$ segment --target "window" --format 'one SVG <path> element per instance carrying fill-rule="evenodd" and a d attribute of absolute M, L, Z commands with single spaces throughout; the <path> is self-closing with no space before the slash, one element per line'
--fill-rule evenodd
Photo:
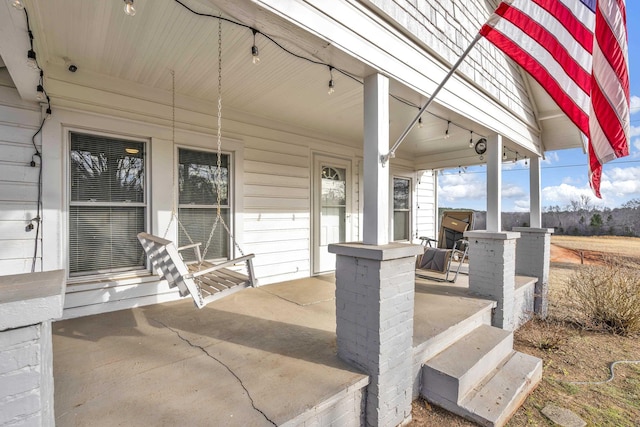
<path fill-rule="evenodd" d="M 179 148 L 179 204 L 178 215 L 180 223 L 178 238 L 179 246 L 200 242 L 202 243 L 201 250 L 207 249 L 206 259 L 229 259 L 229 236 L 221 222 L 216 225 L 215 231 L 211 234 L 217 214 L 218 196 L 217 190 L 220 194 L 221 216 L 230 229 L 230 172 L 229 168 L 230 160 L 230 154 L 221 154 L 219 182 L 216 186 L 217 153 L 213 153 Z M 187 261 L 195 259 L 194 251 L 184 251 L 183 256 Z"/>
<path fill-rule="evenodd" d="M 393 241 L 410 240 L 411 218 L 411 180 L 407 178 L 401 178 L 393 177 Z"/>
<path fill-rule="evenodd" d="M 71 275 L 78 275 L 124 271 L 144 268 L 145 264 L 144 252 L 136 237 L 138 233 L 145 230 L 146 220 L 145 175 L 145 143 L 96 135 L 71 132 L 70 163 L 69 242 L 69 271 Z"/>

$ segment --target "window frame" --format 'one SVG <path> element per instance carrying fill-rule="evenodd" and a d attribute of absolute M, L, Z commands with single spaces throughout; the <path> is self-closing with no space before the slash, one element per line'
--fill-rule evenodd
<path fill-rule="evenodd" d="M 150 179 L 151 139 L 113 132 L 100 131 L 76 127 L 63 127 L 63 134 L 65 135 L 64 156 L 66 167 L 63 190 L 66 211 L 64 216 L 65 220 L 61 231 L 64 238 L 64 264 L 66 269 L 69 284 L 99 280 L 148 275 L 150 271 L 146 256 L 143 257 L 143 265 L 139 266 L 115 268 L 107 270 L 96 270 L 70 273 L 71 253 L 71 206 L 140 207 L 144 210 L 144 231 L 149 230 L 151 222 L 151 184 Z M 71 154 L 73 133 L 140 143 L 144 145 L 143 165 L 144 169 L 143 180 L 144 184 L 143 195 L 143 202 L 98 202 L 72 201 L 72 165 Z"/>
<path fill-rule="evenodd" d="M 397 242 L 411 242 L 412 238 L 414 219 L 414 187 L 413 189 L 414 181 L 414 177 L 400 174 L 392 174 L 390 178 L 390 209 L 391 213 L 390 218 L 390 241 Z M 408 209 L 396 209 L 395 204 L 395 179 L 408 181 Z M 407 239 L 395 239 L 395 212 L 407 212 Z"/>
<path fill-rule="evenodd" d="M 217 158 L 217 150 L 204 147 L 180 144 L 176 144 L 174 154 L 174 176 L 175 193 L 173 197 L 175 209 L 175 214 L 180 221 L 179 212 L 181 208 L 208 209 L 210 208 L 217 209 L 217 204 L 207 205 L 200 205 L 180 204 L 180 173 L 179 169 L 180 165 L 180 150 L 186 150 L 196 152 L 214 154 Z M 220 207 L 229 210 L 227 227 L 235 236 L 235 220 L 236 208 L 235 204 L 236 178 L 236 158 L 235 151 L 221 150 L 221 154 L 228 157 L 227 165 L 228 175 L 227 204 Z M 205 260 L 216 262 L 232 259 L 235 257 L 235 249 L 231 235 L 224 230 L 226 234 L 227 245 L 228 249 L 227 258 L 208 258 Z M 175 237 L 174 241 L 178 244 L 180 231 L 179 226 L 175 231 Z M 200 249 L 203 251 L 207 242 L 203 241 Z M 216 226 L 223 228 L 220 223 Z M 210 229 L 206 231 L 210 232 Z"/>

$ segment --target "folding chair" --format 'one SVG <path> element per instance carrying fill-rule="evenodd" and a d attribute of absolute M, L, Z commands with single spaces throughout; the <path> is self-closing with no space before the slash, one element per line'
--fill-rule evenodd
<path fill-rule="evenodd" d="M 425 247 L 424 253 L 418 256 L 416 263 L 416 275 L 420 277 L 452 283 L 456 281 L 462 266 L 468 255 L 468 243 L 464 237 L 464 232 L 473 227 L 473 211 L 462 210 L 458 211 L 444 211 L 442 216 L 438 240 L 426 237 L 420 237 L 421 242 Z M 432 272 L 443 273 L 444 277 L 435 277 Z M 437 242 L 436 248 L 432 245 Z M 453 274 L 453 278 L 449 277 Z"/>

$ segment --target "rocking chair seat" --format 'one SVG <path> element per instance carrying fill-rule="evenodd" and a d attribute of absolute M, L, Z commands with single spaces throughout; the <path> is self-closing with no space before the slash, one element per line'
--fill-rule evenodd
<path fill-rule="evenodd" d="M 144 232 L 137 235 L 152 265 L 168 283 L 170 287 L 178 287 L 181 297 L 190 294 L 198 308 L 202 308 L 210 302 L 249 287 L 257 287 L 257 281 L 254 276 L 252 260 L 255 256 L 251 254 L 217 264 L 201 260 L 199 249 L 200 243 L 178 248 L 170 241 Z M 178 252 L 187 249 L 194 249 L 198 261 L 186 264 Z M 246 275 L 227 268 L 242 262 L 246 263 Z"/>

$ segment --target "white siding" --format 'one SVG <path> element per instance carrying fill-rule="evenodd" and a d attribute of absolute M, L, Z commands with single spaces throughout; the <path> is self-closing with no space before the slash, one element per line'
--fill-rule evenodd
<path fill-rule="evenodd" d="M 31 167 L 30 163 L 35 152 L 31 139 L 37 130 L 40 123 L 40 110 L 38 104 L 22 101 L 5 67 L 0 69 L 0 270 L 1 274 L 14 274 L 30 272 L 35 248 L 35 230 L 26 231 L 30 219 L 36 217 L 37 201 L 37 186 L 40 160 L 35 157 L 38 167 Z M 39 249 L 36 261 L 36 271 L 40 271 L 40 259 L 41 255 Z M 40 136 L 35 140 L 40 150 Z"/>
<path fill-rule="evenodd" d="M 455 63 L 497 5 L 499 1 L 455 0 L 418 1 L 414 0 L 368 0 L 381 13 L 396 22 L 402 29 L 420 40 L 425 48 L 449 64 Z M 495 99 L 527 123 L 535 123 L 533 109 L 527 94 L 527 89 L 520 69 L 483 38 L 475 47 L 460 67 L 460 71 Z"/>
<path fill-rule="evenodd" d="M 436 237 L 435 225 L 436 217 L 435 179 L 433 171 L 417 172 L 416 198 L 416 225 L 414 231 L 414 236 L 416 239 L 423 236 L 434 238 Z"/>

